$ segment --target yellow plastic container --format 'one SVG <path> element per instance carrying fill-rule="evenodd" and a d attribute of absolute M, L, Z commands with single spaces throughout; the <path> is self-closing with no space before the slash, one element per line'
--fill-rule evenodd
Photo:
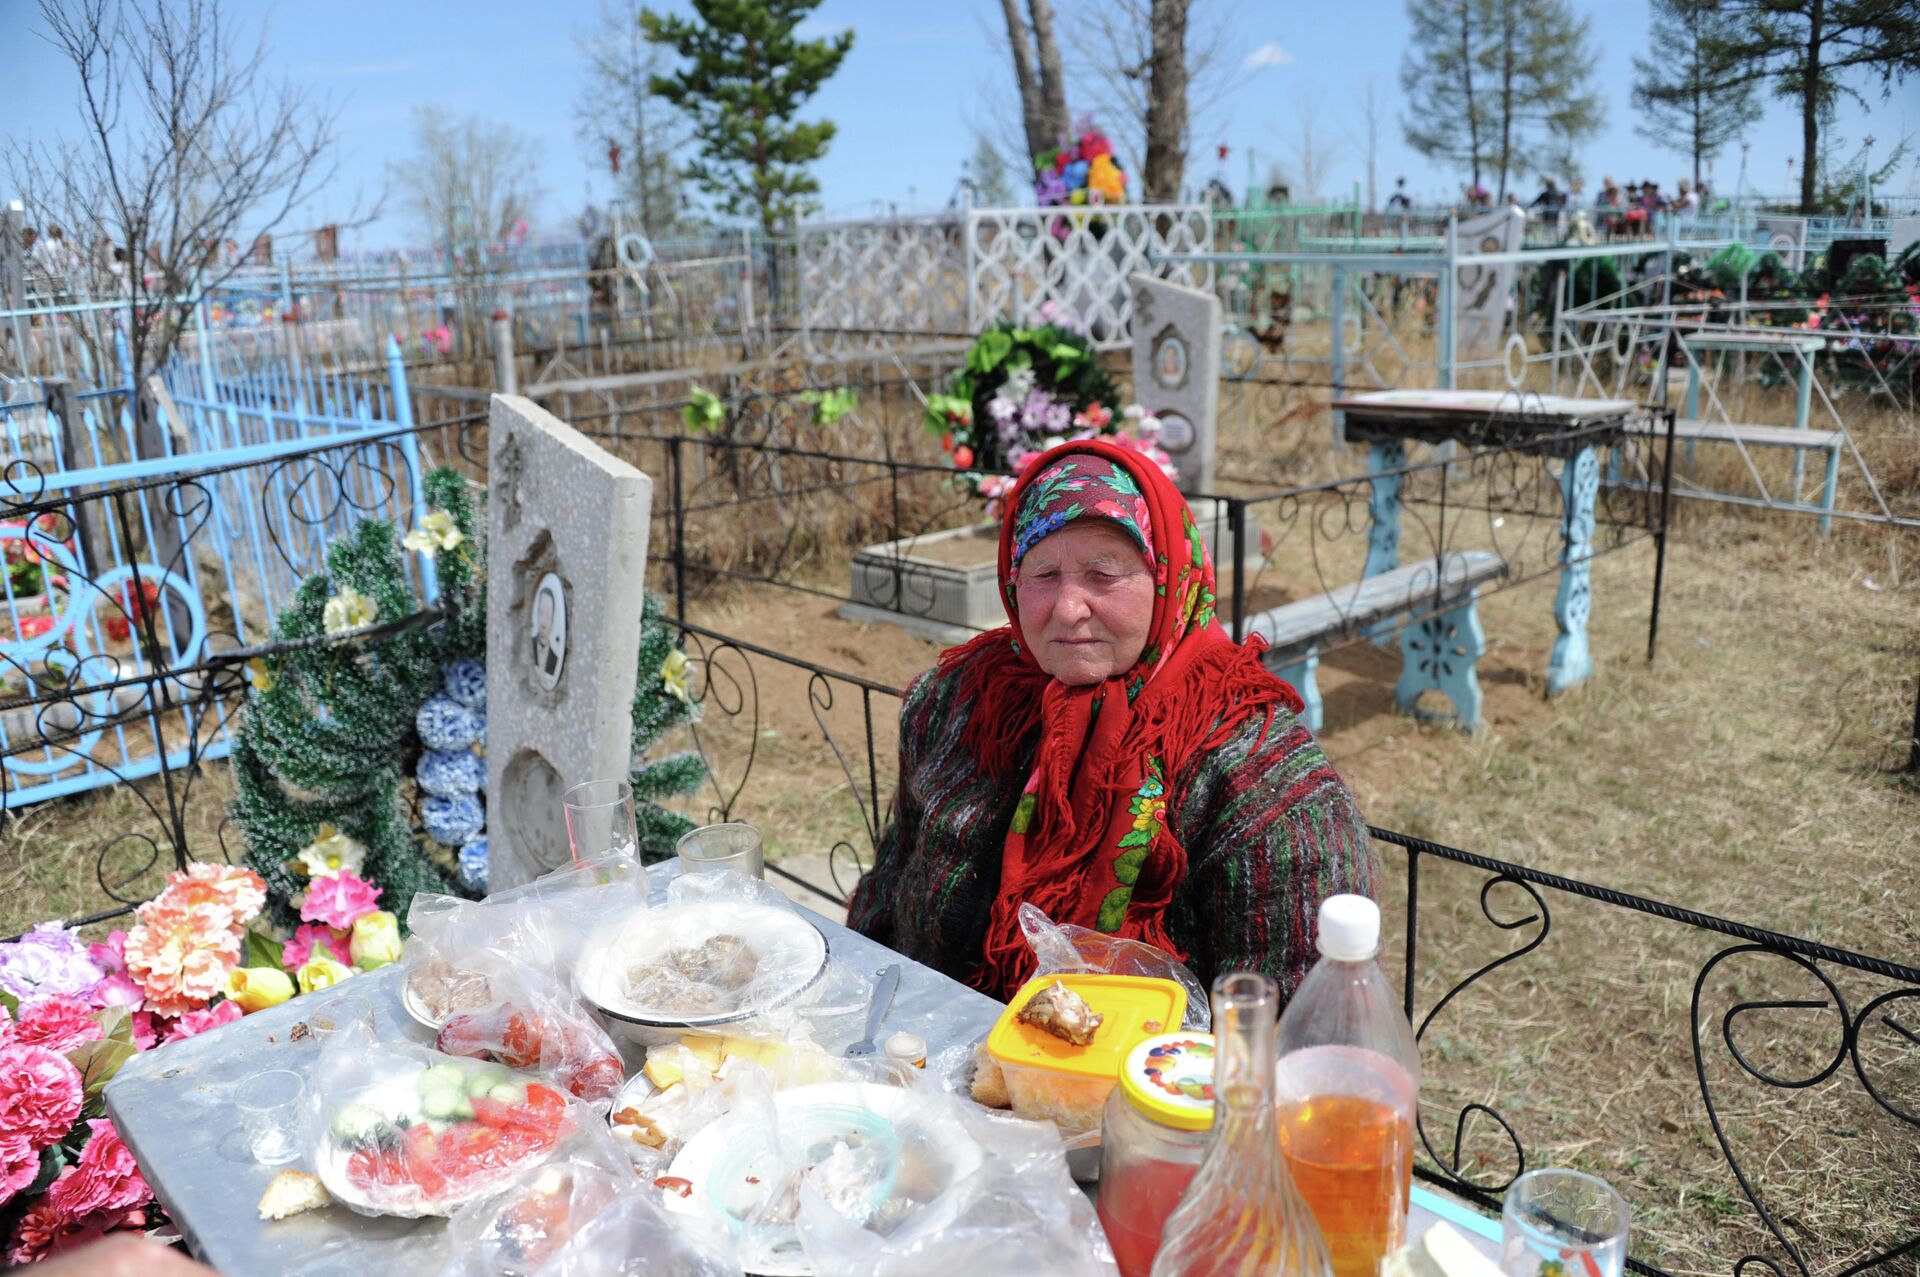
<path fill-rule="evenodd" d="M 988 1053 L 1002 1068 L 1014 1111 L 1024 1117 L 1052 1120 L 1065 1134 L 1100 1129 L 1105 1100 L 1116 1085 L 1130 1050 L 1147 1037 L 1178 1030 L 1186 1009 L 1186 991 L 1174 981 L 1139 976 L 1064 974 L 1038 977 L 1021 987 L 987 1038 Z M 1057 981 L 1085 999 L 1094 1012 L 1104 1017 L 1088 1046 L 1078 1047 L 1016 1018 L 1028 1000 Z"/>

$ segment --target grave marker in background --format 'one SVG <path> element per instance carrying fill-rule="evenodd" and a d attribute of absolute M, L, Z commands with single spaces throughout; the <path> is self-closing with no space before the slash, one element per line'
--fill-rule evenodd
<path fill-rule="evenodd" d="M 1214 484 L 1216 423 L 1220 358 L 1220 308 L 1214 293 L 1191 288 L 1136 273 L 1131 278 L 1133 297 L 1132 364 L 1135 400 L 1162 421 L 1161 444 L 1179 468 L 1181 490 L 1189 494 L 1210 491 Z"/>
<path fill-rule="evenodd" d="M 649 476 L 604 450 L 524 397 L 494 395 L 491 405 L 488 570 L 488 709 L 489 879 L 492 889 L 519 884 L 569 860 L 561 797 L 567 788 L 590 779 L 624 779 L 631 769 L 632 720 L 651 501 Z"/>

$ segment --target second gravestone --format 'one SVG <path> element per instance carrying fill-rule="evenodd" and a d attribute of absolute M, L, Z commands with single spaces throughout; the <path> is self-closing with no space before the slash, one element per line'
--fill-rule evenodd
<path fill-rule="evenodd" d="M 488 711 L 489 879 L 492 889 L 517 885 L 569 861 L 561 794 L 584 780 L 626 778 L 632 758 L 632 701 L 635 689 L 651 497 L 651 479 L 523 397 L 494 395 L 490 416 L 488 587 Z"/>
<path fill-rule="evenodd" d="M 1178 467 L 1181 490 L 1189 495 L 1213 489 L 1220 344 L 1219 302 L 1213 294 L 1136 273 L 1130 278 L 1134 294 L 1132 363 L 1135 401 L 1162 421 L 1160 442 Z"/>

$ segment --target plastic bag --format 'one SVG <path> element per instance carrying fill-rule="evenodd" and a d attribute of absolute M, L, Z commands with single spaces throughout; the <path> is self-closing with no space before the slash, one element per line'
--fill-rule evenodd
<path fill-rule="evenodd" d="M 511 972 L 528 979 L 542 974 L 561 986 L 569 985 L 584 944 L 595 931 L 647 908 L 646 873 L 632 857 L 616 853 L 582 866 L 564 869 L 476 902 L 430 893 L 416 895 L 407 915 L 411 936 L 402 963 L 407 969 L 405 995 L 414 1013 L 438 1025 L 455 1011 L 476 1009 L 501 1000 L 495 985 Z"/>
<path fill-rule="evenodd" d="M 448 1055 L 494 1061 L 548 1081 L 577 1098 L 591 1102 L 611 1100 L 626 1080 L 625 1066 L 609 1034 L 582 1004 L 543 975 L 508 971 L 494 975 L 488 990 L 493 1000 L 486 1005 L 454 1012 L 441 1027 L 435 1042 L 436 1049 Z"/>
<path fill-rule="evenodd" d="M 913 1089 L 913 1106 L 893 1119 L 897 1154 L 886 1195 L 877 1207 L 845 1183 L 835 1184 L 816 1172 L 805 1176 L 799 1188 L 796 1232 L 814 1272 L 856 1277 L 902 1277 L 930 1273 L 1020 1273 L 1025 1277 L 1098 1277 L 1118 1271 L 1089 1201 L 1069 1176 L 1060 1139 L 1052 1127 L 992 1115 L 931 1085 Z M 849 1162 L 838 1169 L 857 1186 L 856 1170 L 866 1170 L 871 1186 L 877 1157 L 869 1155 L 864 1166 Z"/>
<path fill-rule="evenodd" d="M 1073 924 L 1054 924 L 1038 906 L 1023 903 L 1017 912 L 1020 926 L 1039 963 L 1034 975 L 1077 973 L 1128 975 L 1173 980 L 1187 991 L 1186 1007 L 1181 1028 L 1191 1033 L 1210 1030 L 1210 1008 L 1208 992 L 1191 970 L 1171 954 L 1140 941 L 1113 936 Z"/>
<path fill-rule="evenodd" d="M 360 1025 L 329 1038 L 314 1065 L 307 1138 L 320 1178 L 333 1195 L 360 1213 L 411 1216 L 442 1214 L 505 1183 L 526 1166 L 546 1160 L 562 1138 L 598 1120 L 593 1113 L 550 1086 L 493 1063 L 450 1057 L 409 1042 L 375 1042 L 368 1026 Z"/>
<path fill-rule="evenodd" d="M 689 1030 L 786 1040 L 811 1035 L 802 1012 L 820 992 L 830 967 L 825 936 L 777 892 L 745 874 L 686 874 L 669 885 L 663 905 L 625 918 L 589 940 L 576 973 L 576 988 L 588 1003 L 611 1017 L 655 1032 L 654 1039 Z M 827 1009 L 841 1014 L 848 1008 L 835 1005 Z"/>
<path fill-rule="evenodd" d="M 582 1132 L 569 1140 L 555 1160 L 519 1173 L 505 1189 L 462 1206 L 451 1218 L 447 1231 L 450 1255 L 440 1277 L 606 1277 L 611 1274 L 705 1277 L 738 1277 L 740 1270 L 717 1246 L 670 1217 L 653 1198 L 654 1188 L 634 1175 L 604 1133 Z"/>

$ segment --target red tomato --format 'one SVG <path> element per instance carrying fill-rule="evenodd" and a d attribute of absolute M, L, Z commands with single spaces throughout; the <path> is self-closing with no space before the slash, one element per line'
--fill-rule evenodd
<path fill-rule="evenodd" d="M 954 450 L 953 457 L 955 467 L 959 469 L 969 469 L 974 463 L 974 454 L 971 448 L 962 445 Z"/>
<path fill-rule="evenodd" d="M 475 1120 L 484 1126 L 495 1129 L 504 1129 L 512 1124 L 514 1111 L 513 1107 L 503 1102 L 482 1097 L 470 1100 L 475 1114 Z"/>

